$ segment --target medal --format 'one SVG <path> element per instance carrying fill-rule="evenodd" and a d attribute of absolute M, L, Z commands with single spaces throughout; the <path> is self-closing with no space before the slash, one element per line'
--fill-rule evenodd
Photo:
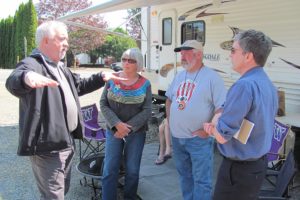
<path fill-rule="evenodd" d="M 184 101 L 180 101 L 178 107 L 179 110 L 184 110 L 185 109 L 185 105 L 186 105 Z"/>
<path fill-rule="evenodd" d="M 187 104 L 191 97 L 195 87 L 195 83 L 194 83 L 199 73 L 200 69 L 199 69 L 196 74 L 193 80 L 192 81 L 188 79 L 188 80 L 186 79 L 187 73 L 187 71 L 186 71 L 184 83 L 183 81 L 179 86 L 176 94 L 177 94 L 176 102 L 178 102 L 178 110 L 184 110 Z"/>

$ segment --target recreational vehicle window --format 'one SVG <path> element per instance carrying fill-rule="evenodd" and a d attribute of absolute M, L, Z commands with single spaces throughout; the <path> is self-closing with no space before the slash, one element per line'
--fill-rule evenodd
<path fill-rule="evenodd" d="M 163 38 L 162 43 L 164 45 L 171 45 L 172 43 L 172 18 L 164 18 L 162 21 L 162 31 L 163 29 L 162 34 L 163 34 L 162 37 Z"/>
<path fill-rule="evenodd" d="M 187 40 L 192 40 L 194 39 L 200 41 L 204 46 L 205 40 L 205 22 L 201 20 L 202 21 L 197 21 L 187 22 L 183 23 L 181 27 L 181 43 L 185 42 Z"/>

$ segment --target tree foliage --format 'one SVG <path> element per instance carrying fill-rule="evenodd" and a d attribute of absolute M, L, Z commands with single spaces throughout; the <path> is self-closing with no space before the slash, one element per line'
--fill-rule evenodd
<path fill-rule="evenodd" d="M 69 0 L 65 1 L 61 0 L 40 0 L 38 6 L 38 16 L 40 22 L 51 19 L 53 20 L 65 15 L 68 13 L 84 9 L 92 5 L 88 0 Z M 73 26 L 68 25 L 69 29 L 69 40 L 70 50 L 75 54 L 82 52 L 86 52 L 91 50 L 97 47 L 103 43 L 104 39 L 104 34 L 100 32 L 92 31 Z M 92 26 L 105 29 L 107 26 L 107 24 L 100 15 L 94 15 L 92 16 L 82 17 L 73 19 L 72 21 Z"/>
<path fill-rule="evenodd" d="M 35 8 L 32 2 L 32 0 L 30 0 L 25 6 L 25 10 L 26 10 L 25 14 L 25 18 L 26 20 L 24 24 L 23 22 L 24 34 L 27 40 L 27 55 L 25 56 L 29 55 L 36 46 L 35 41 L 35 35 L 36 29 L 38 24 L 37 15 Z"/>
<path fill-rule="evenodd" d="M 137 8 L 133 9 L 129 9 L 127 10 L 129 17 L 128 15 L 128 19 L 132 16 L 136 15 L 136 16 L 130 19 L 127 25 L 127 30 L 130 36 L 134 38 L 138 41 L 138 45 L 140 48 L 141 31 L 141 26 L 142 28 L 141 21 L 141 14 L 135 15 L 140 12 L 141 12 L 141 8 Z"/>
<path fill-rule="evenodd" d="M 88 0 L 40 0 L 36 5 L 38 12 L 37 13 L 31 0 L 26 4 L 21 4 L 16 12 L 14 17 L 10 17 L 0 21 L 0 68 L 11 68 L 15 66 L 16 62 L 22 59 L 31 53 L 32 49 L 35 48 L 35 32 L 38 24 L 39 24 L 46 20 L 54 20 L 68 13 L 84 9 L 90 6 L 91 2 Z M 71 53 L 68 53 L 72 56 L 78 53 L 85 52 L 89 52 L 94 62 L 100 56 L 104 58 L 108 56 L 111 56 L 119 60 L 122 54 L 126 49 L 137 46 L 136 41 L 128 37 L 122 37 L 115 35 L 107 35 L 101 32 L 92 31 L 72 26 L 69 26 L 69 42 Z M 95 15 L 91 16 L 83 17 L 73 19 L 72 21 L 104 29 L 107 29 L 107 24 L 100 15 Z M 131 36 L 136 38 L 140 38 L 139 23 L 135 17 L 129 23 L 128 30 Z M 137 9 L 128 11 L 131 16 L 140 11 Z M 119 28 L 114 31 L 126 34 L 126 31 Z"/>
<path fill-rule="evenodd" d="M 13 18 L 11 17 L 8 18 L 4 20 L 1 20 L 0 25 L 0 48 L 1 46 L 0 55 L 0 64 L 1 68 L 8 68 L 8 67 L 10 64 L 10 43 L 9 43 L 11 39 L 10 35 L 11 35 L 13 23 Z"/>
<path fill-rule="evenodd" d="M 85 8 L 89 7 L 92 3 L 87 0 L 39 0 L 38 7 L 38 15 L 40 22 L 51 19 L 53 20 L 58 18 L 69 13 L 84 9 Z"/>
<path fill-rule="evenodd" d="M 26 4 L 22 3 L 16 13 L 16 30 L 15 34 L 16 42 L 16 54 L 17 56 L 20 60 L 24 58 L 31 53 L 32 49 L 35 48 L 35 33 L 37 26 L 37 14 L 33 5 L 32 0 L 31 0 Z"/>
<path fill-rule="evenodd" d="M 23 53 L 25 49 L 24 46 L 24 35 L 22 23 L 23 23 L 24 13 L 24 4 L 22 3 L 19 7 L 19 8 L 16 12 L 16 32 L 15 36 L 16 46 L 16 54 L 18 58 L 16 59 L 21 60 L 24 56 L 25 58 L 25 54 Z"/>
<path fill-rule="evenodd" d="M 8 46 L 7 52 L 9 52 L 8 62 L 6 66 L 7 68 L 11 68 L 15 66 L 17 61 L 16 42 L 15 36 L 16 34 L 16 17 L 10 17 L 8 18 L 10 26 L 9 28 L 10 32 L 8 36 L 6 36 L 8 40 L 9 45 Z"/>
<path fill-rule="evenodd" d="M 105 42 L 100 46 L 92 51 L 89 52 L 92 58 L 93 57 L 99 57 L 99 56 L 103 58 L 110 56 L 114 58 L 119 62 L 123 53 L 123 52 L 129 48 L 137 47 L 137 44 L 135 40 L 129 37 L 124 37 L 116 35 L 107 35 L 105 38 Z M 120 33 L 127 35 L 126 31 L 121 28 L 116 28 L 116 29 L 112 31 Z"/>
<path fill-rule="evenodd" d="M 35 9 L 31 0 L 26 4 L 21 4 L 16 12 L 14 17 L 8 17 L 7 19 L 1 20 L 0 25 L 0 68 L 13 68 L 18 60 L 20 60 L 27 56 L 35 46 L 35 30 L 37 26 L 37 15 Z"/>

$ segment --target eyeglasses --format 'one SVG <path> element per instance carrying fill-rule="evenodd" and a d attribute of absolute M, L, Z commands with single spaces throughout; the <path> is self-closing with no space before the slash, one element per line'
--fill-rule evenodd
<path fill-rule="evenodd" d="M 240 50 L 244 52 L 241 54 L 245 54 L 246 52 L 245 53 L 243 49 L 236 49 L 232 47 L 231 50 L 231 54 L 235 54 L 236 52 L 236 51 Z"/>
<path fill-rule="evenodd" d="M 133 59 L 121 58 L 123 59 L 121 59 L 123 63 L 127 62 L 131 64 L 135 64 L 137 61 Z"/>

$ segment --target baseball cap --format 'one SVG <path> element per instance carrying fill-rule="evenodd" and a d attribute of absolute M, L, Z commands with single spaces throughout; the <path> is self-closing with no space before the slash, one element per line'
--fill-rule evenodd
<path fill-rule="evenodd" d="M 193 49 L 202 50 L 203 48 L 202 43 L 196 40 L 186 40 L 182 45 L 174 49 L 174 52 L 180 52 L 182 50 L 189 50 Z"/>

